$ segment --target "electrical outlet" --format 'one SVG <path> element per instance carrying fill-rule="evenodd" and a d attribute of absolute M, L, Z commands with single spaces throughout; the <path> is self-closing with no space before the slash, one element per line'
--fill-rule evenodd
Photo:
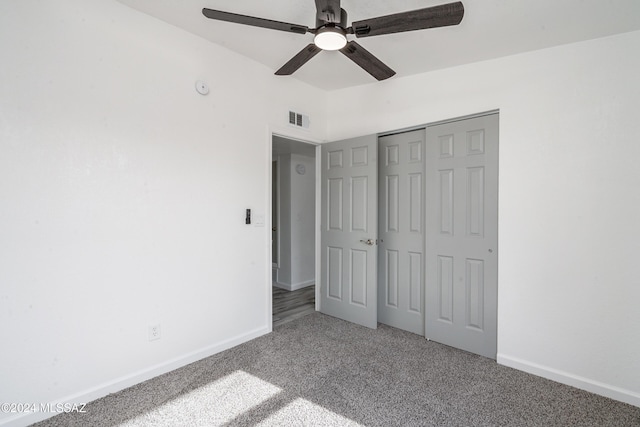
<path fill-rule="evenodd" d="M 153 325 L 149 325 L 148 332 L 148 337 L 149 341 L 159 340 L 161 337 L 161 328 L 160 324 L 155 324 Z"/>

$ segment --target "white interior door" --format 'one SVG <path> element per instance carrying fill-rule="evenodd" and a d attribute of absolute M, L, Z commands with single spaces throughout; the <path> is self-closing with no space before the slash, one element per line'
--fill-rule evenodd
<path fill-rule="evenodd" d="M 425 336 L 429 339 L 491 358 L 495 359 L 497 348 L 497 261 L 498 169 L 498 115 L 494 114 L 430 127 L 426 129 L 427 211 L 426 264 L 426 297 Z"/>
<path fill-rule="evenodd" d="M 425 129 L 418 130 L 380 137 L 378 143 L 379 175 L 378 181 L 379 189 L 378 306 L 378 320 L 382 323 L 424 336 L 424 292 L 423 288 L 424 262 L 424 147 Z"/>
<path fill-rule="evenodd" d="M 320 312 L 372 328 L 377 327 L 377 217 L 377 136 L 374 135 L 324 144 L 321 149 L 321 256 L 320 281 Z"/>

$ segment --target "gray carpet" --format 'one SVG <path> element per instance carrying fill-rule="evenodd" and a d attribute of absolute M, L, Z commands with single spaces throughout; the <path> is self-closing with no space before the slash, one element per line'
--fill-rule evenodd
<path fill-rule="evenodd" d="M 396 426 L 640 426 L 640 408 L 618 402 L 498 365 L 494 361 L 428 341 L 418 336 L 382 325 L 375 331 L 320 314 L 315 313 L 276 328 L 274 332 L 237 347 L 88 404 L 85 414 L 61 414 L 36 426 L 253 426 L 336 426 L 341 425 Z"/>

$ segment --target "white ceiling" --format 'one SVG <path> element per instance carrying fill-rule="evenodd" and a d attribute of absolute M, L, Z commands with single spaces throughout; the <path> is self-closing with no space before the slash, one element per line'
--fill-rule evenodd
<path fill-rule="evenodd" d="M 357 39 L 359 43 L 397 72 L 394 78 L 585 40 L 636 30 L 640 30 L 640 0 L 462 0 L 465 7 L 465 15 L 460 25 L 448 27 Z M 274 72 L 313 40 L 313 34 L 302 35 L 206 19 L 201 12 L 203 7 L 315 27 L 315 4 L 313 0 L 246 0 L 240 1 L 218 0 L 117 0 L 124 4 L 218 44 L 265 65 Z M 295 78 L 322 89 L 332 90 L 376 82 L 372 77 L 340 53 L 324 51 L 313 58 L 292 76 L 279 78 Z M 451 2 L 453 0 L 342 0 L 341 6 L 348 12 L 348 22 Z"/>

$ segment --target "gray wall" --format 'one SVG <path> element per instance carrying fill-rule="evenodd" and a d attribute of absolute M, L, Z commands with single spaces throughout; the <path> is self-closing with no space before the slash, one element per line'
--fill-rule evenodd
<path fill-rule="evenodd" d="M 280 192 L 279 200 L 280 214 L 279 223 L 280 237 L 279 241 L 280 245 L 277 286 L 287 289 L 293 290 L 313 284 L 315 279 L 315 158 L 300 154 L 283 154 L 278 157 L 280 184 L 279 188 Z M 296 170 L 296 165 L 303 165 L 305 169 L 305 174 L 299 174 Z"/>

